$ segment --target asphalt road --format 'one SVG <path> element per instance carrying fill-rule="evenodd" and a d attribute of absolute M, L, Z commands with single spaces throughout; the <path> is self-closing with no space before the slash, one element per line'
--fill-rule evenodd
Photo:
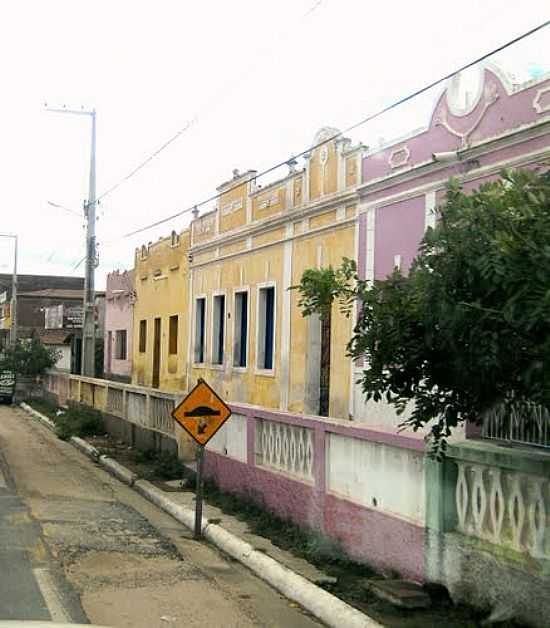
<path fill-rule="evenodd" d="M 320 624 L 241 566 L 205 543 L 194 541 L 190 532 L 129 488 L 119 482 L 19 409 L 1 405 L 0 410 L 0 619 L 46 619 L 102 624 L 117 628 L 258 627 L 312 628 Z"/>

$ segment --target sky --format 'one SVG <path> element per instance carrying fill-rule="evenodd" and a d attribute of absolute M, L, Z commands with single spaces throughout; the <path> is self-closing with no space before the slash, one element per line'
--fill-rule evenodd
<path fill-rule="evenodd" d="M 82 275 L 84 250 L 82 203 L 87 198 L 90 148 L 90 118 L 47 112 L 45 105 L 97 109 L 97 192 L 100 196 L 189 123 L 193 124 L 144 168 L 103 198 L 98 208 L 97 230 L 100 262 L 96 276 L 96 288 L 103 289 L 107 272 L 132 268 L 135 248 L 188 225 L 189 214 L 129 239 L 119 236 L 191 206 L 215 193 L 216 186 L 230 178 L 233 168 L 262 170 L 308 148 L 321 126 L 344 128 L 550 18 L 548 0 L 493 0 L 368 2 L 364 0 L 244 0 L 199 2 L 158 0 L 47 0 L 3 3 L 0 30 L 2 93 L 0 101 L 0 232 L 19 235 L 19 273 Z M 440 87 L 351 133 L 352 139 L 371 146 L 427 124 Z M 493 60 L 522 81 L 550 70 L 550 31 L 550 27 L 497 55 Z M 13 262 L 12 241 L 0 237 L 0 272 L 10 272 Z M 286 174 L 283 168 L 260 185 Z"/>

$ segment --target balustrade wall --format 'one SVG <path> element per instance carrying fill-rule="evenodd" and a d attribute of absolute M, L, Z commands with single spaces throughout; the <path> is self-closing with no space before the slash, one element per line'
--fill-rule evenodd
<path fill-rule="evenodd" d="M 447 458 L 441 463 L 425 458 L 423 437 L 412 434 L 398 434 L 343 420 L 291 414 L 244 404 L 230 404 L 233 415 L 207 446 L 205 473 L 223 489 L 248 495 L 281 517 L 320 531 L 337 542 L 350 557 L 420 580 L 432 580 L 446 584 L 455 599 L 492 607 L 504 600 L 517 607 L 518 616 L 537 625 L 537 613 L 528 602 L 550 585 L 548 577 L 550 561 L 550 456 L 543 448 L 503 446 L 490 440 L 475 440 L 449 445 Z M 131 426 L 179 440 L 183 431 L 175 425 L 170 413 L 181 396 L 129 384 L 51 373 L 46 379 L 47 389 L 59 397 L 89 404 Z"/>
<path fill-rule="evenodd" d="M 233 415 L 207 446 L 205 473 L 223 488 L 251 496 L 274 512 L 299 524 L 320 530 L 337 541 L 352 556 L 383 568 L 391 568 L 411 577 L 423 579 L 424 523 L 424 445 L 421 438 L 378 431 L 346 421 L 276 412 L 242 404 L 230 404 Z M 46 379 L 47 390 L 58 395 L 64 390 L 66 399 L 88 404 L 131 425 L 179 440 L 183 432 L 173 421 L 171 411 L 181 396 L 139 386 L 51 372 Z"/>

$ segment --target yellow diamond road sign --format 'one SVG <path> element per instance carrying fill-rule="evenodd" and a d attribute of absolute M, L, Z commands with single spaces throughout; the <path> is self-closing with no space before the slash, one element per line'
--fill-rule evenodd
<path fill-rule="evenodd" d="M 197 443 L 203 446 L 209 441 L 231 415 L 231 411 L 225 403 L 205 381 L 201 380 L 195 387 L 172 412 L 172 416 L 194 439 Z"/>

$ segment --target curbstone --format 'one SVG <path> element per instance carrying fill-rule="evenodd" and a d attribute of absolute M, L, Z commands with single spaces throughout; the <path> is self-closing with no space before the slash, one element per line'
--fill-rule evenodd
<path fill-rule="evenodd" d="M 166 498 L 162 491 L 146 480 L 139 479 L 134 483 L 134 487 L 140 494 L 172 516 L 181 523 L 190 529 L 194 529 L 194 519 L 195 515 L 193 511 L 183 506 L 177 504 Z M 207 520 L 203 518 L 203 529 L 207 524 Z"/>
<path fill-rule="evenodd" d="M 223 528 L 203 518 L 203 536 L 220 549 L 243 564 L 261 578 L 288 598 L 295 601 L 329 626 L 336 628 L 381 628 L 381 624 L 284 566 L 274 559 L 255 549 L 249 544 Z M 162 491 L 146 480 L 137 480 L 133 487 L 142 495 L 193 531 L 195 514 L 193 510 L 174 503 L 165 496 Z"/>
<path fill-rule="evenodd" d="M 30 414 L 36 418 L 49 429 L 55 432 L 55 424 L 49 418 L 37 411 L 27 404 L 22 402 L 18 405 L 24 410 L 29 414 Z"/>
<path fill-rule="evenodd" d="M 286 597 L 295 601 L 329 626 L 336 628 L 343 626 L 347 628 L 380 628 L 381 624 L 286 567 L 274 559 L 255 549 L 250 545 L 216 524 L 209 524 L 204 531 L 204 536 L 224 552 L 235 558 L 276 589 Z"/>
<path fill-rule="evenodd" d="M 75 436 L 71 436 L 69 440 L 73 445 L 83 453 L 95 461 L 99 460 L 100 455 L 99 451 L 85 440 Z"/>
<path fill-rule="evenodd" d="M 105 455 L 99 455 L 99 464 L 103 467 L 119 480 L 132 487 L 138 478 L 138 475 L 117 462 L 117 461 Z"/>

